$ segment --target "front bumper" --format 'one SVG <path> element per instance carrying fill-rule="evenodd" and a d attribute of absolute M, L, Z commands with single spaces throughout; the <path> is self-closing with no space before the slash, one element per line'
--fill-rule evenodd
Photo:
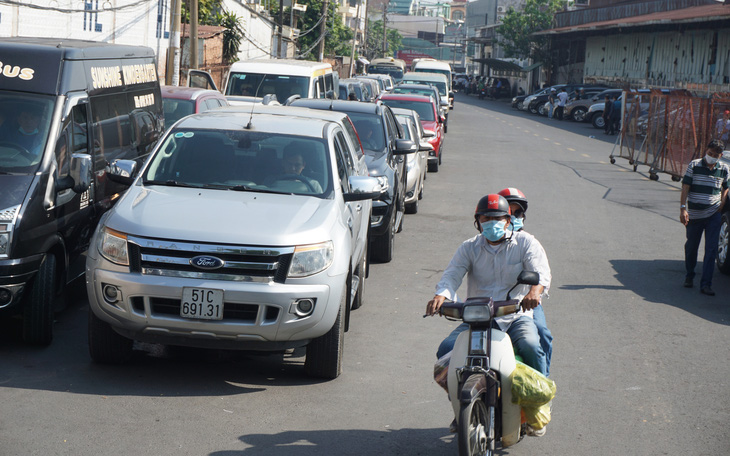
<path fill-rule="evenodd" d="M 10 291 L 12 297 L 9 302 L 0 303 L 0 313 L 8 312 L 17 307 L 22 300 L 23 293 L 26 288 L 26 284 L 34 277 L 37 272 L 44 257 L 45 256 L 41 254 L 23 258 L 13 259 L 4 259 L 0 260 L 0 287 Z"/>
<path fill-rule="evenodd" d="M 324 271 L 316 275 L 319 284 L 303 283 L 301 279 L 290 281 L 300 283 L 264 283 L 170 277 L 121 272 L 102 268 L 107 262 L 103 258 L 87 262 L 87 288 L 91 311 L 125 337 L 144 342 L 172 344 L 208 348 L 230 348 L 260 350 L 277 350 L 299 347 L 329 331 L 336 320 L 346 281 L 346 274 L 330 276 Z M 191 319 L 179 316 L 183 287 L 196 287 L 223 290 L 224 311 L 222 320 Z M 293 313 L 293 303 L 302 297 L 316 300 L 313 312 L 304 318 Z M 104 297 L 102 291 L 104 284 L 113 285 L 121 292 L 116 302 L 110 304 Z"/>

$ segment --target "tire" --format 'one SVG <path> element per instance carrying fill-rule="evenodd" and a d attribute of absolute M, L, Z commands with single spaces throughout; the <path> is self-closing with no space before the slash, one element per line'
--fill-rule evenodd
<path fill-rule="evenodd" d="M 439 162 L 437 161 L 433 162 L 429 162 L 428 165 L 428 172 L 438 172 L 439 168 Z"/>
<path fill-rule="evenodd" d="M 547 116 L 548 114 L 548 109 L 546 105 L 545 104 L 541 104 L 538 109 L 538 114 L 542 116 Z"/>
<path fill-rule="evenodd" d="M 444 123 L 444 133 L 447 133 L 447 123 Z"/>
<path fill-rule="evenodd" d="M 535 104 L 534 102 L 529 105 L 528 106 L 528 111 L 533 114 L 538 114 L 538 110 L 539 108 L 536 102 Z"/>
<path fill-rule="evenodd" d="M 726 212 L 722 215 L 722 219 L 719 238 L 718 251 L 716 260 L 718 268 L 724 274 L 730 275 L 730 260 L 728 257 L 730 253 L 730 212 Z"/>
<path fill-rule="evenodd" d="M 372 244 L 372 259 L 377 262 L 382 263 L 387 263 L 391 261 L 393 256 L 395 232 L 395 214 L 393 214 L 391 218 L 388 230 L 383 234 L 374 238 Z"/>
<path fill-rule="evenodd" d="M 519 111 L 523 111 L 524 109 L 524 103 L 523 101 L 519 101 L 516 106 L 516 107 Z"/>
<path fill-rule="evenodd" d="M 359 278 L 359 283 L 351 309 L 354 310 L 359 309 L 362 305 L 364 301 L 365 277 L 366 279 L 368 265 L 367 264 L 367 250 L 363 254 L 363 258 L 360 263 L 356 271 Z"/>
<path fill-rule="evenodd" d="M 94 362 L 102 364 L 121 364 L 125 363 L 131 359 L 133 351 L 133 341 L 120 335 L 107 323 L 100 319 L 89 308 L 88 327 L 88 339 L 90 356 Z"/>
<path fill-rule="evenodd" d="M 418 212 L 419 204 L 419 199 L 420 198 L 416 197 L 415 201 L 411 203 L 407 203 L 405 206 L 405 213 L 408 214 L 415 214 Z"/>
<path fill-rule="evenodd" d="M 56 257 L 49 253 L 43 260 L 33 281 L 31 290 L 26 299 L 23 310 L 23 339 L 26 343 L 39 346 L 48 346 L 52 340 L 52 329 L 54 317 L 54 301 L 56 297 L 57 283 Z"/>
<path fill-rule="evenodd" d="M 481 399 L 475 399 L 468 404 L 463 404 L 460 410 L 457 431 L 459 454 L 461 456 L 473 456 L 492 455 L 494 446 L 494 436 L 496 431 L 494 422 L 491 418 L 487 407 Z M 491 441 L 489 438 L 490 434 L 492 437 Z"/>
<path fill-rule="evenodd" d="M 592 119 L 592 125 L 597 129 L 604 129 L 605 125 L 605 121 L 603 117 L 603 113 L 602 111 L 598 111 L 593 114 Z"/>
<path fill-rule="evenodd" d="M 580 107 L 576 107 L 571 113 L 572 119 L 577 122 L 584 122 L 586 119 L 587 110 L 584 108 Z"/>
<path fill-rule="evenodd" d="M 343 310 L 347 304 L 347 293 L 345 289 L 341 298 L 340 306 L 337 317 L 333 326 L 327 333 L 313 340 L 307 345 L 304 369 L 306 374 L 313 377 L 329 379 L 335 379 L 342 373 L 342 360 L 344 341 L 344 333 Z"/>

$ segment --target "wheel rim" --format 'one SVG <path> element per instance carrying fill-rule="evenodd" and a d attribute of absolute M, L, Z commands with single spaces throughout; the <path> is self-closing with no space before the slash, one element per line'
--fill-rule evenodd
<path fill-rule="evenodd" d="M 605 124 L 604 119 L 603 121 L 602 117 L 598 117 L 596 121 L 596 125 L 600 128 L 602 128 Z"/>
<path fill-rule="evenodd" d="M 469 445 L 472 455 L 487 455 L 489 450 L 488 439 L 488 424 L 487 409 L 482 401 L 476 401 L 473 406 L 471 411 L 469 425 Z"/>
<path fill-rule="evenodd" d="M 718 262 L 722 264 L 726 264 L 728 253 L 730 238 L 730 233 L 729 229 L 728 222 L 724 221 L 721 226 L 720 230 L 720 234 L 718 250 Z"/>
<path fill-rule="evenodd" d="M 573 116 L 575 120 L 576 121 L 581 122 L 585 120 L 585 117 L 586 113 L 584 110 L 580 109 L 576 110 L 575 109 Z"/>

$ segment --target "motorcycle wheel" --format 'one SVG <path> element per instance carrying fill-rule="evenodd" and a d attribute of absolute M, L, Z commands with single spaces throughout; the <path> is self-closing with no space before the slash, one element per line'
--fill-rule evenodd
<path fill-rule="evenodd" d="M 459 454 L 461 456 L 491 456 L 493 453 L 494 445 L 495 427 L 493 416 L 489 411 L 482 399 L 474 399 L 468 404 L 462 404 L 460 411 L 457 431 Z"/>

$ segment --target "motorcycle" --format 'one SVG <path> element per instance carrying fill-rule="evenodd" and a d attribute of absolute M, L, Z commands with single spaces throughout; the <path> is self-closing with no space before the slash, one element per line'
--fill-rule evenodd
<path fill-rule="evenodd" d="M 498 442 L 505 448 L 518 442 L 524 434 L 520 406 L 512 403 L 511 376 L 517 365 L 512 344 L 508 333 L 492 328 L 492 319 L 520 311 L 520 301 L 510 298 L 510 293 L 519 285 L 538 285 L 539 273 L 530 271 L 522 271 L 518 277 L 517 283 L 509 290 L 506 301 L 495 301 L 489 297 L 470 298 L 463 302 L 444 302 L 438 313 L 449 319 L 461 320 L 469 325 L 469 330 L 459 334 L 451 354 L 447 377 L 448 392 L 457 421 L 458 448 L 460 456 L 492 455 Z"/>

